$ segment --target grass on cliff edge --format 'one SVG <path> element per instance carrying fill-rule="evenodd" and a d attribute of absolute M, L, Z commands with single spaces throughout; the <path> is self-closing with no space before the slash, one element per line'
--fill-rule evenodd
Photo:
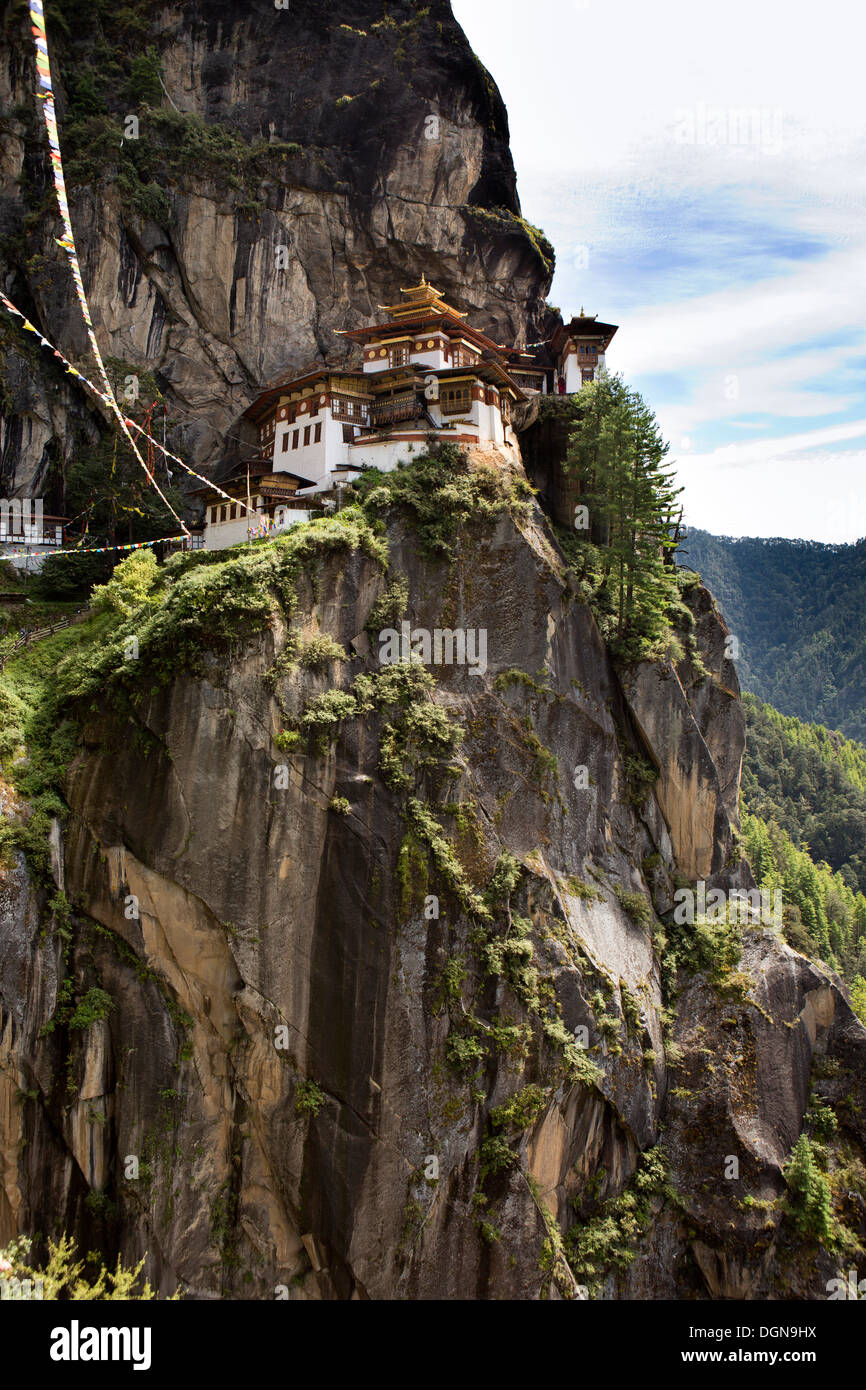
<path fill-rule="evenodd" d="M 281 537 L 217 552 L 198 551 L 174 556 L 160 569 L 149 552 L 138 552 L 118 566 L 110 583 L 95 590 L 94 604 L 111 618 L 96 640 L 82 644 L 56 667 L 57 699 L 72 701 L 95 696 L 127 682 L 140 690 L 143 676 L 156 685 L 167 683 L 176 672 L 201 673 L 203 652 L 226 650 L 266 627 L 275 610 L 291 615 L 296 583 L 318 560 L 335 551 L 363 551 L 386 570 L 389 556 L 382 513 L 397 506 L 408 511 L 423 551 L 451 558 L 459 528 L 468 521 L 493 520 L 508 510 L 512 515 L 527 514 L 533 492 L 527 483 L 491 466 L 471 466 L 455 446 L 444 446 L 434 454 L 426 454 L 386 475 L 371 470 L 356 487 L 356 500 L 337 515 L 297 525 Z"/>
<path fill-rule="evenodd" d="M 227 652 L 267 626 L 274 612 L 292 615 L 296 581 L 322 558 L 335 551 L 364 552 L 386 569 L 389 559 L 382 512 L 396 506 L 409 512 L 423 551 L 450 557 L 461 524 L 530 510 L 530 485 L 491 466 L 471 467 L 457 448 L 445 445 L 434 455 L 426 453 L 390 474 L 368 473 L 357 489 L 357 500 L 338 515 L 298 525 L 282 537 L 218 552 L 199 551 L 174 556 L 160 568 L 150 551 L 136 552 L 118 565 L 108 583 L 94 590 L 95 618 L 24 650 L 0 672 L 0 763 L 5 777 L 29 803 L 32 811 L 26 825 L 7 819 L 0 827 L 0 854 L 11 846 L 23 849 L 38 872 L 47 873 L 50 820 L 64 810 L 61 788 L 78 739 L 77 717 L 89 704 L 94 711 L 106 695 L 131 714 L 130 698 L 168 683 L 177 674 L 200 675 L 206 651 Z"/>

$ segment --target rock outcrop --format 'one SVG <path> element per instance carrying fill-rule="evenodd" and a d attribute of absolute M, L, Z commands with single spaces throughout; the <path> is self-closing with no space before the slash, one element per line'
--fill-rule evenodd
<path fill-rule="evenodd" d="M 129 373 L 150 371 L 169 402 L 173 445 L 191 464 L 213 462 L 230 444 L 234 423 L 264 383 L 288 367 L 348 355 L 341 331 L 366 322 L 424 274 L 498 342 L 536 338 L 553 269 L 553 249 L 521 219 L 505 109 L 493 81 L 471 50 L 446 1 L 336 0 L 327 6 L 300 0 L 285 8 L 227 0 L 184 6 L 140 0 L 115 14 L 57 3 L 47 17 L 73 226 L 102 355 L 123 361 Z M 7 293 L 74 362 L 87 362 L 88 348 L 65 257 L 59 248 L 26 7 L 14 4 L 7 12 L 0 48 L 0 105 L 3 133 L 0 163 L 0 279 Z M 0 359 L 6 408 L 0 426 L 0 489 L 49 496 L 56 511 L 63 505 L 63 480 L 76 445 L 92 442 L 98 419 L 83 394 L 4 323 Z M 158 59 L 156 70 L 130 68 L 130 53 L 145 54 L 149 44 Z M 123 137 L 130 114 L 140 122 L 135 143 Z"/>
<path fill-rule="evenodd" d="M 77 915 L 71 942 L 40 934 L 18 885 L 4 919 L 2 984 L 3 1156 L 0 1241 L 19 1229 L 69 1229 L 88 1247 L 147 1257 L 150 1276 L 166 1292 L 181 1282 L 193 1297 L 392 1298 L 613 1297 L 822 1296 L 832 1260 L 806 1261 L 784 1213 L 782 1167 L 802 1127 L 811 1084 L 860 1094 L 845 1137 L 860 1153 L 866 1037 L 836 981 L 760 926 L 744 929 L 741 958 L 725 969 L 711 957 L 672 977 L 657 913 L 669 919 L 676 886 L 701 874 L 721 890 L 752 885 L 736 850 L 730 769 L 744 747 L 734 674 L 716 660 L 725 638 L 702 592 L 693 593 L 697 640 L 709 677 L 644 666 L 620 679 L 539 510 L 527 504 L 461 528 L 453 558 L 424 558 L 424 541 L 405 510 L 387 512 L 388 575 L 374 552 L 346 541 L 309 553 L 267 621 L 231 646 L 205 652 L 199 673 L 145 666 L 123 715 L 105 698 L 90 708 L 67 783 L 66 888 Z M 383 670 L 367 629 L 375 605 L 399 575 L 409 588 L 399 618 L 416 630 L 485 630 L 487 670 L 444 664 L 428 694 L 378 704 L 370 693 Z M 658 1190 L 636 1262 L 600 1283 L 563 1258 L 563 1240 L 633 1181 L 645 1153 L 667 1152 L 670 1186 Z M 359 690 L 367 678 L 368 705 L 331 727 L 322 745 L 282 736 L 328 690 Z M 77 1000 L 99 988 L 114 1002 L 86 1027 L 52 1027 L 61 979 L 72 978 Z M 464 730 L 463 744 L 436 758 L 418 732 L 446 717 Z M 347 660 L 305 664 L 296 653 L 324 635 L 343 646 Z M 712 845 L 710 861 L 686 830 L 689 807 Z M 633 780 L 636 761 L 661 770 L 653 790 Z M 420 747 L 404 784 L 393 763 Z M 738 1180 L 725 1181 L 729 1156 L 739 1159 Z"/>

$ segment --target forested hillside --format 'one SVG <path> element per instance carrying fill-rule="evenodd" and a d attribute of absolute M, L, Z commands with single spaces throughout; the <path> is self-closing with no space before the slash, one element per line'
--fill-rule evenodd
<path fill-rule="evenodd" d="M 792 946 L 833 966 L 847 979 L 862 1017 L 866 1012 L 866 830 L 866 748 L 829 730 L 782 714 L 753 696 L 744 696 L 747 736 L 742 783 L 743 832 L 746 851 L 757 880 L 765 887 L 783 890 L 785 937 Z"/>
<path fill-rule="evenodd" d="M 747 722 L 747 749 L 743 772 L 743 796 L 749 810 L 767 819 L 775 819 L 798 844 L 808 846 L 815 860 L 826 860 L 852 888 L 866 891 L 866 747 L 827 729 L 783 714 L 748 694 L 743 698 Z"/>
<path fill-rule="evenodd" d="M 697 571 L 714 594 L 730 628 L 740 642 L 738 672 L 742 685 L 786 714 L 828 725 L 862 741 L 866 740 L 866 539 L 854 545 L 824 545 L 817 542 L 718 537 L 693 529 L 679 552 L 680 563 Z"/>

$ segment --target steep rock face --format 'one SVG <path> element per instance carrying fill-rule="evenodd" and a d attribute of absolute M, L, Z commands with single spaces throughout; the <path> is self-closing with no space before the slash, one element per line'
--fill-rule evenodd
<path fill-rule="evenodd" d="M 731 825 L 738 829 L 738 796 L 746 727 L 739 701 L 739 686 L 734 665 L 726 653 L 727 630 L 707 590 L 698 583 L 685 592 L 692 612 L 698 661 L 688 657 L 661 665 L 643 664 L 633 669 L 623 680 L 623 692 L 660 775 L 655 791 L 672 836 L 674 854 L 681 871 L 691 880 L 709 880 L 724 867 L 730 868 L 732 851 Z M 742 888 L 754 886 L 744 878 Z"/>
<path fill-rule="evenodd" d="M 115 16 L 66 0 L 48 11 L 48 32 L 57 89 L 61 133 L 72 122 L 84 151 L 68 164 L 71 216 L 102 354 L 154 372 L 173 409 L 173 444 L 191 463 L 213 460 L 231 441 L 225 433 L 267 379 L 316 357 L 346 358 L 347 346 L 338 331 L 360 325 L 424 273 L 480 326 L 502 342 L 533 338 L 552 275 L 552 250 L 521 222 L 504 105 L 454 19 L 448 1 L 378 0 L 293 0 L 290 8 L 225 0 L 171 6 L 142 0 Z M 23 7 L 11 6 L 0 47 L 0 108 L 5 113 L 0 185 L 0 275 L 6 291 L 74 362 L 87 361 L 88 347 L 64 256 L 55 243 L 57 219 L 48 178 L 47 144 L 37 117 L 32 43 Z M 22 333 L 0 339 L 6 397 L 0 439 L 0 485 L 26 492 L 52 487 L 59 507 L 64 469 L 90 410 L 38 353 L 21 356 Z M 80 84 L 100 81 L 100 54 L 110 53 L 128 71 L 131 51 L 157 48 L 165 92 L 141 88 L 168 119 L 183 112 L 167 130 L 124 82 L 97 101 Z M 139 117 L 138 175 L 121 148 L 123 122 L 130 113 Z"/>
<path fill-rule="evenodd" d="M 579 1296 L 578 1281 L 557 1255 L 554 1237 L 630 1181 L 641 1153 L 665 1136 L 678 1197 L 661 1208 L 638 1261 L 608 1296 L 766 1295 L 780 1213 L 768 1235 L 742 1195 L 779 1196 L 782 1164 L 802 1125 L 813 1053 L 862 1071 L 866 1039 L 833 980 L 762 931 L 748 931 L 739 975 L 716 986 L 704 973 L 686 978 L 675 1009 L 673 1070 L 664 1057 L 662 979 L 650 905 L 671 907 L 681 818 L 669 813 L 678 773 L 694 750 L 686 684 L 639 671 L 626 701 L 588 608 L 578 601 L 540 513 L 466 527 L 452 563 L 421 558 L 418 533 L 395 513 L 389 519 L 390 569 L 409 581 L 406 617 L 414 629 L 485 629 L 489 667 L 438 666 L 433 700 L 465 729 L 463 746 L 442 766 L 419 766 L 406 790 L 387 785 L 382 762 L 393 710 L 342 721 L 327 751 L 279 749 L 279 730 L 318 694 L 380 669 L 366 626 L 387 579 L 371 555 L 341 549 L 308 566 L 296 587 L 296 606 L 232 651 L 209 655 L 204 676 L 143 685 L 131 724 L 101 704 L 88 723 L 68 783 L 67 890 L 81 913 L 66 967 L 80 993 L 98 983 L 116 1005 L 89 1029 L 40 1032 L 56 1005 L 57 944 L 7 924 L 22 964 L 0 982 L 5 1070 L 36 1090 L 3 1133 L 6 1224 L 73 1230 L 84 1244 L 141 1256 L 164 1291 L 182 1281 L 195 1296 L 271 1297 L 279 1285 L 295 1298 Z M 504 849 L 521 865 L 512 889 L 495 907 L 499 936 L 451 892 L 437 852 L 418 839 L 417 804 L 433 811 L 474 890 L 489 884 Z M 723 784 L 707 751 L 678 795 L 708 806 L 719 852 L 710 879 L 723 889 L 751 882 L 722 823 Z M 287 640 L 287 623 L 300 638 L 329 634 L 355 656 L 317 672 L 285 664 L 266 679 Z M 737 709 L 698 701 L 703 747 L 743 748 Z M 649 755 L 668 773 L 642 801 L 630 781 L 628 758 Z M 564 1046 L 582 1030 L 598 1077 L 587 1085 L 564 1062 Z M 823 1266 L 789 1280 L 801 1296 L 821 1297 Z M 727 1154 L 741 1156 L 739 1184 L 712 1183 Z M 539 1088 L 518 1124 L 495 1110 Z M 515 1157 L 484 1146 L 499 1136 Z"/>

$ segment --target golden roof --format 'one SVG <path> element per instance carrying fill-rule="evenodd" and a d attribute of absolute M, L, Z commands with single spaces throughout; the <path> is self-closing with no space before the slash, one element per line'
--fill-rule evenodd
<path fill-rule="evenodd" d="M 408 297 L 408 303 L 401 303 L 377 306 L 397 319 L 416 315 L 420 311 L 442 314 L 448 314 L 464 319 L 466 314 L 454 309 L 445 302 L 443 294 L 426 281 L 424 274 L 419 285 L 408 289 L 401 289 L 400 294 Z"/>

